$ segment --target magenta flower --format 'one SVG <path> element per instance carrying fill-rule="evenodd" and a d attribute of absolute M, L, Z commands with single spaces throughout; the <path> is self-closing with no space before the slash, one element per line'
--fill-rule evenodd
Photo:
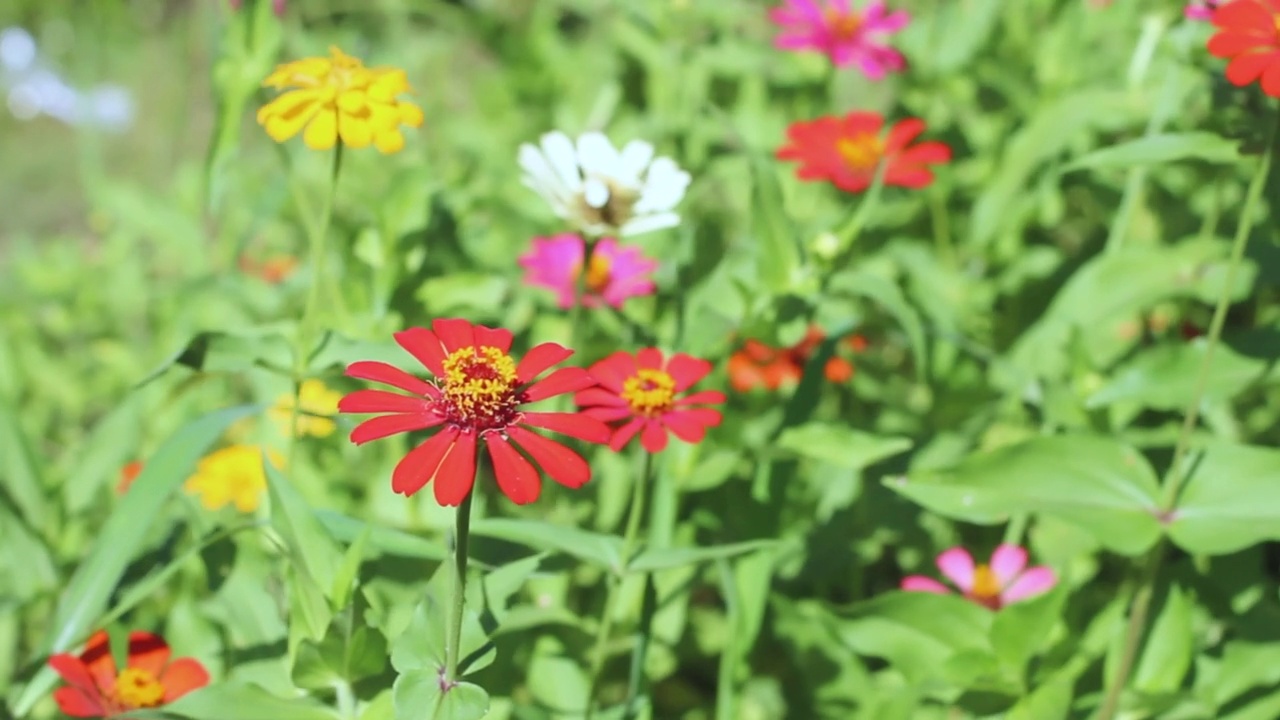
<path fill-rule="evenodd" d="M 658 265 L 657 261 L 645 257 L 637 247 L 621 247 L 614 238 L 604 238 L 597 243 L 588 264 L 583 302 L 586 307 L 597 307 L 602 300 L 617 309 L 627 298 L 652 294 L 656 288 L 650 276 Z M 526 269 L 525 283 L 548 288 L 557 293 L 560 308 L 569 308 L 574 305 L 578 280 L 582 270 L 585 243 L 581 237 L 571 234 L 562 234 L 547 238 L 534 237 L 532 249 L 518 259 L 519 264 Z"/>
<path fill-rule="evenodd" d="M 782 31 L 775 39 L 775 47 L 786 50 L 814 50 L 826 53 L 837 68 L 857 64 L 865 75 L 872 80 L 879 80 L 889 73 L 905 69 L 905 59 L 899 52 L 885 44 L 885 36 L 903 29 L 909 21 L 909 15 L 904 11 L 887 12 L 883 0 L 870 0 L 862 10 L 854 9 L 851 0 L 784 0 L 785 5 L 769 10 L 769 17 Z"/>
<path fill-rule="evenodd" d="M 1186 18 L 1199 21 L 1210 21 L 1215 10 L 1224 3 L 1224 0 L 1193 0 L 1184 7 L 1184 14 Z"/>
<path fill-rule="evenodd" d="M 975 564 L 969 552 L 960 546 L 946 550 L 937 557 L 936 563 L 942 574 L 958 587 L 966 598 L 989 608 L 994 609 L 1047 592 L 1057 584 L 1057 577 L 1050 568 L 1042 566 L 1026 568 L 1028 556 L 1026 550 L 1016 545 L 1002 544 L 995 549 L 988 564 Z M 903 579 L 901 586 L 903 590 L 946 594 L 952 591 L 948 587 L 926 576 L 913 575 Z"/>

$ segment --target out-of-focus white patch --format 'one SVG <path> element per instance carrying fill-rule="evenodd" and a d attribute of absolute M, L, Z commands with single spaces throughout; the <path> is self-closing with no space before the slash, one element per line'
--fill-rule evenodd
<path fill-rule="evenodd" d="M 123 132 L 131 125 L 135 116 L 134 100 L 129 90 L 117 84 L 107 83 L 82 91 L 71 86 L 54 70 L 43 65 L 40 61 L 37 44 L 31 34 L 22 28 L 13 27 L 0 30 L 0 92 L 10 113 L 19 120 L 33 120 L 43 115 L 73 126 Z"/>
<path fill-rule="evenodd" d="M 9 73 L 19 73 L 30 67 L 36 58 L 36 45 L 34 39 L 26 30 L 16 27 L 11 27 L 0 31 L 0 68 Z"/>

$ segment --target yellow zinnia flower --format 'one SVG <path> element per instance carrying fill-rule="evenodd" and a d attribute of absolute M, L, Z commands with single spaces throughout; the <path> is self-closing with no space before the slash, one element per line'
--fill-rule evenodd
<path fill-rule="evenodd" d="M 329 58 L 309 58 L 280 65 L 264 80 L 263 86 L 287 91 L 259 110 L 256 118 L 274 141 L 284 142 L 306 127 L 302 137 L 307 146 L 316 150 L 333 149 L 339 138 L 346 147 L 361 148 L 373 144 L 379 151 L 389 154 L 401 150 L 406 142 L 399 126 L 420 127 L 425 119 L 422 110 L 412 103 L 396 99 L 399 95 L 412 92 L 405 71 L 397 68 L 366 68 L 360 60 L 331 46 Z"/>
<path fill-rule="evenodd" d="M 300 384 L 300 411 L 297 421 L 297 436 L 311 435 L 317 437 L 326 437 L 334 432 L 337 424 L 329 417 L 337 413 L 341 393 L 330 389 L 319 380 L 309 379 Z M 279 396 L 275 405 L 267 411 L 272 420 L 280 425 L 286 434 L 290 432 L 294 402 L 294 393 L 286 393 Z"/>
<path fill-rule="evenodd" d="M 259 506 L 261 498 L 266 489 L 266 479 L 263 467 L 263 451 L 260 447 L 245 445 L 234 445 L 213 452 L 200 461 L 195 472 L 184 484 L 184 489 L 189 493 L 199 495 L 201 504 L 208 510 L 217 510 L 232 502 L 240 512 L 254 512 Z M 267 451 L 267 455 L 274 466 L 280 467 L 282 463 L 279 454 L 273 451 Z"/>

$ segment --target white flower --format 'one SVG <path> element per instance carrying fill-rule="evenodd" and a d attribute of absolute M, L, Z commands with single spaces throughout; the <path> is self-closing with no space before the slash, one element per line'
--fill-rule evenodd
<path fill-rule="evenodd" d="M 542 135 L 540 148 L 528 143 L 520 145 L 518 160 L 524 172 L 523 183 L 543 197 L 558 216 L 576 224 L 583 233 L 596 236 L 612 233 L 629 236 L 678 225 L 680 217 L 674 209 L 685 193 L 691 178 L 668 157 L 654 158 L 654 147 L 647 142 L 632 140 L 619 152 L 601 132 L 589 132 L 579 136 L 576 146 L 562 131 Z"/>

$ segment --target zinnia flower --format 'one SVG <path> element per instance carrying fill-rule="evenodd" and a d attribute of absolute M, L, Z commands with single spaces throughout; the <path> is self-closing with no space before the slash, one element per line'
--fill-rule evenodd
<path fill-rule="evenodd" d="M 419 127 L 424 121 L 423 113 L 415 104 L 396 99 L 399 95 L 413 92 L 405 71 L 397 68 L 366 68 L 360 60 L 331 47 L 329 58 L 309 58 L 280 65 L 264 80 L 263 85 L 286 91 L 257 112 L 257 119 L 274 141 L 283 142 L 305 129 L 303 140 L 308 147 L 317 150 L 333 149 L 339 138 L 345 146 L 363 148 L 372 144 L 383 153 L 396 153 L 404 147 L 406 141 L 399 126 Z"/>
<path fill-rule="evenodd" d="M 331 416 L 337 413 L 341 393 L 327 387 L 322 381 L 315 379 L 304 380 L 299 388 L 300 410 L 297 419 L 297 436 L 328 437 L 337 427 Z M 268 411 L 268 415 L 288 434 L 293 428 L 294 393 L 288 392 L 280 395 L 275 405 Z"/>
<path fill-rule="evenodd" d="M 135 460 L 127 463 L 121 468 L 118 482 L 116 488 L 117 495 L 126 493 L 143 469 L 143 462 Z"/>
<path fill-rule="evenodd" d="M 1209 40 L 1207 46 L 1210 53 L 1219 58 L 1232 58 L 1226 69 L 1226 79 L 1237 87 L 1260 81 L 1263 92 L 1272 97 L 1280 97 L 1280 4 L 1280 0 L 1235 0 L 1218 7 L 1212 14 L 1211 21 L 1219 30 Z"/>
<path fill-rule="evenodd" d="M 742 348 L 731 355 L 728 365 L 730 384 L 736 390 L 742 392 L 761 386 L 773 391 L 784 385 L 798 383 L 810 358 L 825 338 L 823 331 L 815 326 L 810 328 L 803 339 L 795 345 L 785 348 L 773 348 L 751 338 L 745 342 Z M 850 379 L 855 371 L 853 364 L 843 357 L 831 356 L 824 367 L 825 378 L 834 383 L 843 383 Z M 843 339 L 843 344 L 855 352 L 860 352 L 866 348 L 866 340 L 860 335 L 853 334 Z"/>
<path fill-rule="evenodd" d="M 1224 3 L 1225 0 L 1193 0 L 1184 7 L 1184 15 L 1189 19 L 1200 21 L 1206 21 L 1211 20 L 1214 10 Z"/>
<path fill-rule="evenodd" d="M 96 718 L 113 717 L 133 710 L 160 707 L 210 683 L 209 674 L 199 662 L 191 658 L 182 658 L 170 661 L 170 648 L 162 637 L 136 630 L 129 635 L 127 665 L 119 672 L 110 651 L 108 633 L 99 630 L 90 638 L 84 651 L 78 655 L 64 653 L 51 656 L 49 666 L 68 683 L 55 691 L 54 698 L 63 713 L 76 718 Z"/>
<path fill-rule="evenodd" d="M 584 413 L 605 422 L 626 421 L 614 430 L 609 446 L 616 451 L 620 450 L 639 432 L 644 450 L 655 453 L 666 448 L 668 430 L 685 442 L 696 443 L 703 439 L 707 428 L 719 425 L 723 417 L 718 410 L 694 406 L 723 403 L 726 395 L 717 391 L 702 391 L 678 397 L 712 371 L 712 363 L 678 352 L 665 361 L 662 351 L 647 347 L 634 355 L 619 351 L 594 364 L 590 369 L 591 377 L 601 386 L 576 393 L 575 402 L 584 408 Z"/>
<path fill-rule="evenodd" d="M 903 29 L 910 22 L 906 11 L 887 12 L 882 0 L 871 0 L 863 10 L 854 9 L 850 0 L 786 0 L 784 5 L 770 10 L 769 17 L 782 30 L 775 40 L 776 47 L 786 50 L 815 50 L 826 54 L 838 68 L 856 64 L 869 79 L 879 80 L 889 72 L 901 71 L 905 66 L 905 60 L 899 52 L 884 44 L 885 36 Z"/>
<path fill-rule="evenodd" d="M 345 371 L 349 376 L 385 384 L 406 391 L 407 395 L 369 388 L 345 395 L 338 406 L 342 413 L 388 413 L 363 422 L 351 432 L 351 441 L 360 444 L 403 432 L 439 427 L 438 431 L 411 451 L 396 466 L 392 475 L 392 491 L 410 496 L 434 480 L 434 494 L 440 505 L 458 506 L 473 488 L 479 442 L 486 446 L 500 490 L 515 503 L 525 504 L 538 499 L 542 478 L 531 460 L 556 482 L 575 489 L 590 481 L 591 471 L 585 460 L 572 450 L 525 427 L 535 427 L 561 433 L 589 442 L 605 442 L 610 434 L 606 425 L 579 412 L 536 412 L 523 409 L 524 405 L 591 386 L 592 379 L 583 368 L 559 368 L 538 382 L 539 374 L 570 357 L 574 352 L 552 342 L 533 347 L 518 363 L 509 353 L 513 338 L 509 331 L 476 325 L 462 319 L 435 319 L 431 329 L 416 327 L 395 334 L 396 341 L 436 377 L 428 382 L 388 364 L 376 361 L 354 362 Z"/>
<path fill-rule="evenodd" d="M 1047 592 L 1057 584 L 1056 574 L 1049 568 L 1042 566 L 1026 568 L 1028 556 L 1026 550 L 1016 545 L 1002 544 L 993 552 L 989 564 L 976 565 L 968 551 L 961 547 L 953 547 L 937 556 L 936 563 L 942 574 L 958 587 L 965 597 L 989 608 L 994 609 Z M 940 582 L 924 576 L 909 576 L 900 583 L 903 590 L 946 594 L 951 591 Z"/>
<path fill-rule="evenodd" d="M 801 180 L 825 180 L 848 192 L 861 192 L 870 187 L 881 162 L 887 163 L 883 176 L 883 184 L 919 189 L 930 184 L 935 177 L 927 165 L 949 162 L 951 156 L 950 147 L 936 140 L 907 146 L 926 129 L 923 120 L 911 118 L 898 122 L 882 135 L 884 120 L 880 114 L 872 112 L 851 112 L 843 117 L 825 116 L 809 121 L 793 123 L 787 130 L 789 142 L 775 153 L 779 159 L 799 161 L 800 165 L 796 173 Z"/>
<path fill-rule="evenodd" d="M 520 146 L 518 160 L 524 172 L 523 183 L 544 198 L 558 216 L 574 223 L 581 232 L 594 236 L 613 234 L 629 236 L 678 225 L 680 216 L 673 210 L 683 196 L 691 178 L 668 157 L 654 158 L 654 147 L 647 142 L 632 140 L 619 152 L 602 132 L 588 132 L 578 137 L 576 145 L 562 131 L 542 135 L 540 148 L 527 143 Z"/>
<path fill-rule="evenodd" d="M 639 248 L 620 246 L 614 238 L 604 238 L 595 245 L 588 263 L 583 304 L 588 307 L 598 306 L 602 300 L 617 309 L 627 298 L 652 294 L 656 288 L 650 275 L 658 266 L 657 261 L 644 257 Z M 562 234 L 547 238 L 533 238 L 533 248 L 519 259 L 519 264 L 526 269 L 525 283 L 548 288 L 557 293 L 559 307 L 571 308 L 577 299 L 578 285 L 582 270 L 585 241 L 578 235 Z"/>
<path fill-rule="evenodd" d="M 266 479 L 263 467 L 263 449 L 249 445 L 233 445 L 213 452 L 200 461 L 195 472 L 184 484 L 185 491 L 199 496 L 201 504 L 208 510 L 217 510 L 232 502 L 240 512 L 254 512 L 259 506 L 261 498 L 266 489 Z M 275 467 L 279 467 L 282 463 L 278 453 L 268 451 L 267 456 Z"/>

